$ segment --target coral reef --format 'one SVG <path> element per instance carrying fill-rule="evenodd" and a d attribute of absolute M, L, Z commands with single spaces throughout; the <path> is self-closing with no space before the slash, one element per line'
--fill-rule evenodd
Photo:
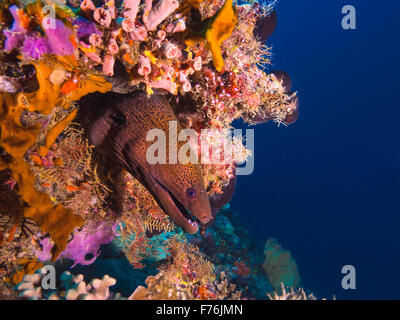
<path fill-rule="evenodd" d="M 151 300 L 155 299 L 168 300 L 178 300 L 199 299 L 203 300 L 212 299 L 240 299 L 240 291 L 235 291 L 235 285 L 229 284 L 223 273 L 219 276 L 221 280 L 217 281 L 213 264 L 204 258 L 198 247 L 187 243 L 177 238 L 173 238 L 169 240 L 168 246 L 171 253 L 170 261 L 163 265 L 160 272 L 154 276 L 150 276 L 145 280 L 147 287 L 139 286 L 129 298 L 135 300 Z"/>
<path fill-rule="evenodd" d="M 222 272 L 217 280 L 213 265 L 203 257 L 198 248 L 175 238 L 170 240 L 169 245 L 171 254 L 170 261 L 164 264 L 157 275 L 147 277 L 146 282 L 147 288 L 140 286 L 129 296 L 128 300 L 146 300 L 151 299 L 174 300 L 179 299 L 183 300 L 192 299 L 240 299 L 241 291 L 235 291 L 235 285 L 229 283 Z M 60 276 L 60 289 L 43 289 L 43 282 L 48 270 L 44 268 L 38 268 L 35 273 L 31 272 L 23 277 L 16 287 L 19 298 L 38 300 L 42 299 L 57 300 L 61 299 L 72 300 L 82 299 L 91 300 L 122 299 L 121 295 L 117 293 L 111 293 L 108 288 L 116 284 L 116 280 L 106 275 L 101 279 L 94 279 L 87 285 L 83 280 L 83 275 L 73 275 L 67 271 Z"/>
<path fill-rule="evenodd" d="M 103 277 L 105 271 L 118 281 L 110 289 L 110 293 L 107 299 L 164 299 L 263 299 L 270 296 L 275 299 L 281 298 L 293 290 L 285 291 L 280 295 L 272 289 L 267 276 L 262 266 L 263 260 L 262 248 L 254 242 L 239 215 L 224 208 L 216 217 L 216 223 L 207 229 L 203 237 L 193 236 L 186 240 L 183 234 L 178 236 L 174 233 L 166 230 L 160 234 L 152 236 L 147 244 L 145 254 L 140 260 L 143 264 L 140 269 L 127 268 L 123 273 L 120 269 L 121 257 L 113 255 L 110 250 L 103 247 L 102 253 L 90 266 L 82 267 L 77 270 L 75 266 L 65 277 L 63 270 L 57 267 L 57 274 L 63 273 L 60 277 L 60 285 L 54 290 L 46 290 L 40 289 L 42 280 L 36 279 L 33 288 L 41 294 L 40 299 L 58 298 L 63 299 L 67 297 L 66 290 L 72 289 L 73 294 L 68 295 L 68 298 L 77 299 L 76 293 L 82 294 L 78 299 L 96 299 L 92 296 L 86 296 L 87 292 L 94 292 L 88 283 L 80 284 L 83 280 L 83 275 L 78 274 L 84 270 L 86 278 L 94 278 L 90 267 L 96 267 L 98 276 Z M 31 284 L 18 287 L 18 293 L 22 299 L 21 293 L 27 285 L 32 290 Z M 297 295 L 292 294 L 296 299 L 303 295 L 302 290 L 294 290 Z M 38 269 L 35 274 L 41 274 L 40 279 L 47 273 L 43 270 Z M 77 279 L 76 283 L 69 279 L 70 286 L 65 285 L 65 278 Z M 116 246 L 112 251 L 118 252 L 118 237 L 114 241 Z M 30 291 L 23 298 L 32 298 Z M 30 282 L 30 275 L 22 282 Z M 142 274 L 155 274 L 143 278 Z M 149 265 L 156 263 L 156 270 Z M 78 275 L 72 277 L 71 272 Z M 4 291 L 9 290 L 7 286 Z"/>
<path fill-rule="evenodd" d="M 267 72 L 273 50 L 265 43 L 276 25 L 275 1 L 239 3 L 229 0 L 92 1 L 8 0 L 0 2 L 0 176 L 0 291 L 6 298 L 43 299 L 118 299 L 123 297 L 110 291 L 110 287 L 118 285 L 115 279 L 106 275 L 100 280 L 89 276 L 88 285 L 81 276 L 65 271 L 59 279 L 61 288 L 46 291 L 40 286 L 48 266 L 63 268 L 91 267 L 104 262 L 108 247 L 118 251 L 117 257 L 108 260 L 127 259 L 133 272 L 147 272 L 146 287 L 136 283 L 128 299 L 233 299 L 263 297 L 271 288 L 264 270 L 262 248 L 252 249 L 253 242 L 234 214 L 225 208 L 235 190 L 237 165 L 246 161 L 251 154 L 240 137 L 231 137 L 232 122 L 239 118 L 253 125 L 270 121 L 287 125 L 297 120 L 299 105 L 296 93 L 292 93 L 290 76 L 280 71 Z M 178 148 L 185 147 L 185 159 L 197 158 L 197 163 L 170 163 L 175 153 L 169 151 L 166 164 L 148 163 L 147 153 L 152 145 L 146 135 L 153 129 L 171 130 L 171 122 L 175 123 L 177 137 L 188 128 L 194 134 L 178 140 Z M 296 288 L 300 280 L 294 270 L 290 280 L 276 270 L 292 262 L 290 255 L 267 248 L 265 269 L 276 292 L 278 280 Z M 233 154 L 227 157 L 223 150 L 229 142 Z M 272 276 L 272 267 L 279 276 Z"/>

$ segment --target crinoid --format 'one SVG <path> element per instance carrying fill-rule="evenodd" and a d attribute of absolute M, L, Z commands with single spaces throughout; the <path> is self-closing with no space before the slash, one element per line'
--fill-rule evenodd
<path fill-rule="evenodd" d="M 126 192 L 122 196 L 123 205 L 122 209 L 124 213 L 118 229 L 118 242 L 128 261 L 136 268 L 144 268 L 143 260 L 154 252 L 154 245 L 160 245 L 160 242 L 153 243 L 148 239 L 161 234 L 166 235 L 175 229 L 175 225 L 159 207 L 148 191 L 135 179 L 130 175 L 127 172 L 122 180 L 127 188 L 122 189 Z M 159 252 L 165 251 L 162 244 Z"/>

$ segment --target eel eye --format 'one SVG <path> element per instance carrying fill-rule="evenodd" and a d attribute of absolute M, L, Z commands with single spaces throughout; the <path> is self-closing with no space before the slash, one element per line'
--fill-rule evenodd
<path fill-rule="evenodd" d="M 117 124 L 121 126 L 125 124 L 126 120 L 126 119 L 125 115 L 119 112 L 117 113 L 115 113 L 111 115 L 111 119 Z"/>
<path fill-rule="evenodd" d="M 194 188 L 189 188 L 186 190 L 186 194 L 189 199 L 194 199 L 196 196 L 196 192 Z"/>

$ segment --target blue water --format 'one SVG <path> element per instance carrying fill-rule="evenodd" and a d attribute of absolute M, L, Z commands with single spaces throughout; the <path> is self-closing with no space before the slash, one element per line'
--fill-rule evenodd
<path fill-rule="evenodd" d="M 240 211 L 259 240 L 263 242 L 273 235 L 283 247 L 290 250 L 297 262 L 304 287 L 314 292 L 317 296 L 329 298 L 333 295 L 340 299 L 365 299 L 400 298 L 400 241 L 399 237 L 400 159 L 398 120 L 400 116 L 399 77 L 399 45 L 400 25 L 398 16 L 400 2 L 396 1 L 334 0 L 330 1 L 302 0 L 281 0 L 277 6 L 278 27 L 268 42 L 274 46 L 273 68 L 288 71 L 300 98 L 300 119 L 288 128 L 271 123 L 255 127 L 255 170 L 252 175 L 240 177 L 232 207 Z M 347 4 L 354 5 L 357 11 L 357 30 L 344 31 L 341 27 L 341 8 Z M 341 267 L 349 264 L 356 268 L 356 290 L 343 290 L 341 286 Z"/>

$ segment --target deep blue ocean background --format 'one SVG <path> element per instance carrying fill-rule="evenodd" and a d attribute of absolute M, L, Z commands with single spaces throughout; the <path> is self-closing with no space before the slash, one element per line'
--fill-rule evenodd
<path fill-rule="evenodd" d="M 300 118 L 295 124 L 285 127 L 269 123 L 255 127 L 255 170 L 252 175 L 240 177 L 232 205 L 233 209 L 238 210 L 259 241 L 263 243 L 270 237 L 275 237 L 282 246 L 290 251 L 297 262 L 303 286 L 319 297 L 331 298 L 334 294 L 338 299 L 400 299 L 400 244 L 399 233 L 400 165 L 399 132 L 400 104 L 399 91 L 400 5 L 400 1 L 332 0 L 280 0 L 277 6 L 278 24 L 274 34 L 268 41 L 274 52 L 271 70 L 280 69 L 289 73 L 300 99 Z M 357 13 L 357 30 L 343 30 L 341 8 L 348 4 L 355 6 Z M 343 290 L 341 286 L 341 268 L 349 264 L 356 268 L 356 290 Z"/>

